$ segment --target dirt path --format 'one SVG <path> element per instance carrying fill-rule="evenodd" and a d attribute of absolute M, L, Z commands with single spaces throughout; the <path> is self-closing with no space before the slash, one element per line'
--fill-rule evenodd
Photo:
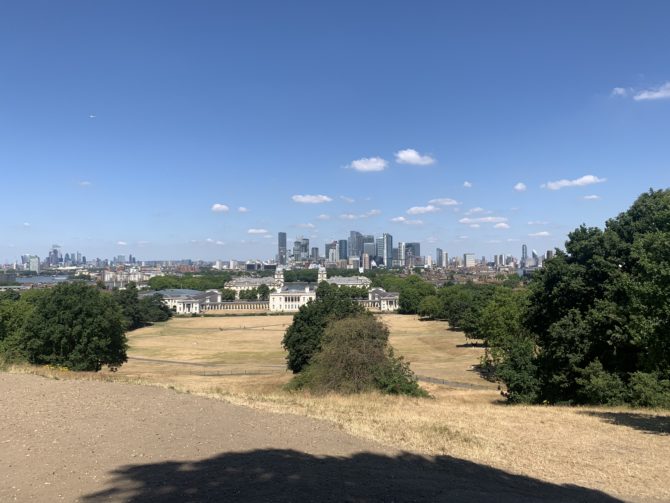
<path fill-rule="evenodd" d="M 104 382 L 53 380 L 35 376 L 0 373 L 0 501 L 280 501 L 616 501 L 600 492 L 573 486 L 559 486 L 515 475 L 451 457 L 426 458 L 389 449 L 343 433 L 330 424 L 297 416 L 273 414 L 159 388 Z"/>

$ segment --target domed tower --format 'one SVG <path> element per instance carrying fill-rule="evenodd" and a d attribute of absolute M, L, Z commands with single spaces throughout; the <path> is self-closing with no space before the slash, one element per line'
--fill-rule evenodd
<path fill-rule="evenodd" d="M 284 285 L 284 276 L 283 267 L 277 267 L 274 277 L 275 287 L 276 291 L 280 291 L 283 287 Z"/>
<path fill-rule="evenodd" d="M 317 283 L 319 284 L 322 282 L 327 280 L 327 272 L 325 267 L 320 266 L 318 270 Z"/>

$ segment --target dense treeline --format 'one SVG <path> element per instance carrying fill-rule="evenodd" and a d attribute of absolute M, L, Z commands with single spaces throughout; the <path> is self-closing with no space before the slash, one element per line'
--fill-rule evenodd
<path fill-rule="evenodd" d="M 148 282 L 149 288 L 153 290 L 160 290 L 178 288 L 198 290 L 219 289 L 223 289 L 226 282 L 230 281 L 232 277 L 230 273 L 226 271 L 206 271 L 198 274 L 188 273 L 179 276 L 175 275 L 157 276 L 150 278 Z"/>
<path fill-rule="evenodd" d="M 15 292 L 0 292 L 0 360 L 12 362 L 24 361 L 35 364 L 48 364 L 62 366 L 75 370 L 98 371 L 105 365 L 115 368 L 126 361 L 126 331 L 135 329 L 156 321 L 166 321 L 172 314 L 163 303 L 159 294 L 140 297 L 136 287 L 132 283 L 124 290 L 108 291 L 80 282 L 60 284 L 51 289 L 33 290 L 19 294 Z"/>
<path fill-rule="evenodd" d="M 463 288 L 447 296 L 455 299 L 451 305 L 460 315 L 444 315 L 454 326 L 463 329 L 469 337 L 481 339 L 489 346 L 484 363 L 507 387 L 510 402 L 559 403 L 630 404 L 638 406 L 670 406 L 670 190 L 649 191 L 639 197 L 629 210 L 608 221 L 604 229 L 581 226 L 569 234 L 565 252 L 558 251 L 532 278 L 527 288 L 519 290 L 500 288 L 487 292 L 483 289 Z M 424 303 L 424 314 L 442 314 L 439 302 Z"/>

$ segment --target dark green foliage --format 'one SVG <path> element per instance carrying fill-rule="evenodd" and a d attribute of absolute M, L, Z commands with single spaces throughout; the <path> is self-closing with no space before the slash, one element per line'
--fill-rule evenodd
<path fill-rule="evenodd" d="M 59 284 L 46 294 L 35 298 L 34 308 L 24 323 L 14 349 L 20 351 L 30 363 L 60 365 L 76 370 L 100 370 L 103 365 L 118 366 L 127 360 L 123 316 L 120 308 L 111 295 L 96 288 L 79 283 Z"/>
<path fill-rule="evenodd" d="M 160 290 L 176 288 L 181 288 L 199 290 L 217 289 L 220 290 L 225 287 L 225 283 L 231 280 L 232 276 L 229 272 L 221 271 L 205 271 L 198 274 L 190 273 L 179 276 L 174 275 L 156 276 L 149 279 L 148 286 L 153 290 Z"/>
<path fill-rule="evenodd" d="M 172 315 L 172 312 L 164 303 L 160 294 L 153 294 L 155 295 L 146 296 L 139 299 L 139 311 L 143 326 L 150 323 L 167 321 Z"/>
<path fill-rule="evenodd" d="M 264 301 L 269 301 L 270 289 L 267 285 L 263 284 L 257 288 L 257 293 L 258 299 Z"/>
<path fill-rule="evenodd" d="M 318 287 L 316 300 L 301 307 L 294 317 L 284 336 L 282 346 L 288 351 L 287 360 L 287 367 L 295 373 L 300 372 L 310 361 L 313 356 L 320 350 L 324 330 L 330 321 L 357 314 L 370 316 L 364 308 L 350 298 L 346 293 L 335 286 L 322 282 Z"/>
<path fill-rule="evenodd" d="M 640 196 L 629 210 L 608 221 L 604 230 L 582 226 L 570 233 L 565 252 L 558 251 L 529 282 L 527 303 L 524 297 L 507 303 L 506 316 L 494 305 L 502 298 L 496 297 L 482 313 L 480 330 L 491 346 L 489 354 L 499 356 L 491 359 L 497 376 L 508 385 L 511 401 L 527 401 L 526 398 L 511 400 L 520 381 L 529 382 L 532 392 L 515 393 L 537 401 L 556 403 L 630 404 L 645 406 L 668 406 L 670 401 L 670 246 L 670 190 L 648 191 Z M 490 329 L 494 320 L 499 329 Z M 499 331 L 502 337 L 488 335 Z M 525 379 L 529 371 L 534 379 Z"/>
<path fill-rule="evenodd" d="M 435 295 L 431 295 L 423 298 L 420 303 L 417 312 L 420 316 L 433 319 L 437 319 L 441 317 L 442 313 L 442 304 L 439 298 Z"/>
<path fill-rule="evenodd" d="M 236 294 L 234 290 L 230 289 L 222 289 L 224 290 L 219 290 L 221 291 L 221 295 L 222 301 L 234 301 L 236 297 Z"/>
<path fill-rule="evenodd" d="M 134 330 L 145 325 L 140 307 L 140 304 L 137 287 L 132 281 L 125 289 L 112 291 L 112 296 L 119 306 L 123 314 L 125 326 L 126 330 Z"/>
<path fill-rule="evenodd" d="M 466 337 L 473 339 L 483 339 L 484 337 L 480 330 L 479 322 L 482 310 L 494 296 L 497 288 L 503 288 L 487 284 L 480 284 L 468 283 L 464 285 L 451 285 L 443 287 L 438 291 L 438 297 L 442 303 L 442 311 L 440 317 L 447 320 L 452 328 L 461 330 L 465 332 Z"/>
<path fill-rule="evenodd" d="M 251 301 L 258 300 L 258 292 L 257 288 L 253 288 L 251 289 L 245 290 L 241 290 L 239 293 L 239 299 L 242 300 L 247 300 Z"/>
<path fill-rule="evenodd" d="M 405 394 L 413 396 L 427 396 L 426 392 L 418 386 L 417 381 L 408 364 L 400 358 L 396 358 L 388 342 L 389 331 L 384 325 L 373 317 L 357 315 L 331 322 L 324 332 L 321 351 L 315 355 L 307 368 L 295 378 L 291 388 L 305 388 L 317 393 L 335 392 L 340 393 L 358 393 L 366 391 L 377 390 L 390 394 Z"/>

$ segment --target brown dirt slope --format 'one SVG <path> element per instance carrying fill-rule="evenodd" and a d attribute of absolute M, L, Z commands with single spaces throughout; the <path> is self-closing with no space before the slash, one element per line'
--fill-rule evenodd
<path fill-rule="evenodd" d="M 359 501 L 617 501 L 601 492 L 574 486 L 551 484 L 447 456 L 425 457 L 396 451 L 341 432 L 329 423 L 292 415 L 274 414 L 160 388 L 106 382 L 46 379 L 38 376 L 0 373 L 0 501 Z"/>

